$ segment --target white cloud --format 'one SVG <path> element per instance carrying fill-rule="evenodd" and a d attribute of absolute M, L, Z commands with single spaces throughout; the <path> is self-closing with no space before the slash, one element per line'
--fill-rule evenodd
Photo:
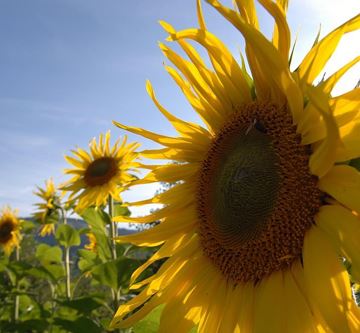
<path fill-rule="evenodd" d="M 335 0 L 294 0 L 289 2 L 295 6 L 299 6 L 302 10 L 301 15 L 306 15 L 320 22 L 325 19 L 327 21 L 322 23 L 326 24 L 324 25 L 334 26 L 334 27 L 339 25 L 345 21 L 359 13 L 360 9 L 360 0 L 341 0 L 343 1 Z"/>

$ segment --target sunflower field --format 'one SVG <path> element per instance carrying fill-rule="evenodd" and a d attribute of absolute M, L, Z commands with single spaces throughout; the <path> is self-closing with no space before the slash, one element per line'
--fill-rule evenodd
<path fill-rule="evenodd" d="M 318 36 L 296 69 L 290 69 L 295 49 L 287 19 L 288 0 L 258 0 L 258 4 L 272 17 L 274 23 L 271 38 L 262 33 L 254 0 L 233 0 L 233 9 L 216 0 L 206 1 L 220 17 L 237 29 L 245 41 L 245 53 L 238 59 L 207 26 L 203 13 L 201 0 L 196 0 L 198 27 L 178 31 L 170 23 L 159 21 L 169 37 L 159 46 L 167 61 L 163 66 L 202 122 L 196 123 L 180 119 L 165 108 L 157 98 L 150 80 L 145 83 L 151 101 L 179 134 L 170 136 L 113 121 L 119 133 L 112 145 L 109 131 L 90 141 L 88 149 L 76 147 L 65 158 L 69 167 L 63 171 L 68 180 L 56 186 L 51 178 L 33 191 L 39 199 L 31 219 L 20 219 L 17 211 L 6 205 L 0 214 L 0 292 L 2 303 L 0 310 L 0 332 L 76 333 L 80 332 L 187 333 L 360 333 L 360 84 L 342 94 L 336 95 L 332 92 L 343 75 L 360 61 L 360 55 L 327 77 L 317 78 L 337 48 L 343 36 L 360 28 L 359 13 L 322 38 Z M 135 185 L 162 184 L 162 189 L 140 201 L 124 202 L 122 194 Z M 127 132 L 156 143 L 153 149 L 140 150 L 140 142 L 128 142 Z M 161 208 L 152 210 L 145 216 L 133 216 L 131 208 L 157 203 Z M 172 48 L 170 43 L 176 43 L 179 52 Z M 135 229 L 122 228 L 131 224 Z"/>

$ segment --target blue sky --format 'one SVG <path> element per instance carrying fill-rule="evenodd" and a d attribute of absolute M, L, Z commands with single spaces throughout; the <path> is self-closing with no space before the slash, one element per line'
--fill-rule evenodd
<path fill-rule="evenodd" d="M 164 41 L 166 35 L 156 21 L 162 19 L 171 23 L 178 29 L 196 26 L 195 0 L 108 0 L 104 1 L 86 0 L 1 0 L 0 5 L 0 39 L 1 43 L 0 64 L 0 207 L 6 204 L 19 209 L 21 217 L 33 212 L 32 204 L 38 201 L 32 193 L 36 185 L 43 186 L 45 180 L 52 176 L 57 184 L 67 179 L 61 172 L 67 165 L 62 156 L 77 146 L 86 148 L 90 139 L 110 129 L 114 139 L 125 133 L 111 124 L 112 119 L 167 134 L 174 134 L 173 130 L 151 103 L 145 91 L 145 80 L 150 78 L 161 102 L 170 110 L 186 119 L 198 120 L 162 67 L 165 60 L 157 46 L 158 41 Z M 293 34 L 298 33 L 298 42 L 294 62 L 295 66 L 312 44 L 321 23 L 323 35 L 342 22 L 360 12 L 360 0 L 317 0 L 294 0 L 290 4 L 288 17 Z M 243 45 L 243 38 L 218 13 L 205 3 L 204 9 L 209 29 L 223 39 L 233 53 L 238 54 Z M 360 53 L 360 35 L 357 31 L 346 38 L 326 70 L 328 74 Z M 129 200 L 151 196 L 155 190 L 155 185 L 134 189 L 124 197 Z M 358 65 L 342 82 L 339 92 L 352 88 L 359 78 L 360 69 Z M 269 36 L 272 23 L 268 16 L 260 11 L 262 26 Z M 143 148 L 155 147 L 152 143 L 131 135 L 130 140 L 141 140 Z"/>

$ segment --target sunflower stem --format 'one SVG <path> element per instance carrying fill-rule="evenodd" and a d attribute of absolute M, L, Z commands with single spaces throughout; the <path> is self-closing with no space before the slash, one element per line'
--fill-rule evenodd
<path fill-rule="evenodd" d="M 18 320 L 19 316 L 19 310 L 20 302 L 19 295 L 17 294 L 15 295 L 14 304 L 14 322 L 15 324 Z M 18 246 L 16 246 L 15 253 L 15 260 L 17 263 L 20 259 L 20 250 Z M 16 294 L 18 291 L 18 277 L 16 277 L 15 284 Z"/>
<path fill-rule="evenodd" d="M 114 206 L 113 199 L 111 196 L 109 196 L 108 201 L 108 212 L 111 220 L 110 223 L 110 232 L 112 256 L 113 260 L 117 260 L 116 243 L 115 239 L 116 235 L 116 226 L 115 221 L 114 223 L 112 219 L 113 215 L 113 210 Z"/>
<path fill-rule="evenodd" d="M 108 213 L 110 217 L 110 231 L 109 235 L 110 237 L 111 247 L 112 259 L 115 261 L 117 259 L 116 242 L 115 237 L 116 239 L 117 234 L 116 230 L 117 226 L 115 222 L 113 221 L 112 216 L 113 218 L 114 203 L 113 199 L 111 195 L 109 195 L 108 200 Z M 116 310 L 118 306 L 120 298 L 119 290 L 112 289 L 112 296 L 115 308 Z"/>
<path fill-rule="evenodd" d="M 71 299 L 71 279 L 70 260 L 70 247 L 66 246 L 64 247 L 65 251 L 65 264 L 66 284 L 66 295 L 67 299 Z M 63 208 L 61 209 L 63 220 L 63 224 L 66 225 L 67 223 L 67 218 Z"/>

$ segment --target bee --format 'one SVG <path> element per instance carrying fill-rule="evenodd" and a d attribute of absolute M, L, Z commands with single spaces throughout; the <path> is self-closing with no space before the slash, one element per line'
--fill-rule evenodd
<path fill-rule="evenodd" d="M 260 132 L 262 133 L 266 133 L 266 129 L 262 123 L 255 118 L 254 119 L 250 124 L 246 130 L 245 133 L 245 135 L 248 135 L 250 131 L 254 128 Z"/>

